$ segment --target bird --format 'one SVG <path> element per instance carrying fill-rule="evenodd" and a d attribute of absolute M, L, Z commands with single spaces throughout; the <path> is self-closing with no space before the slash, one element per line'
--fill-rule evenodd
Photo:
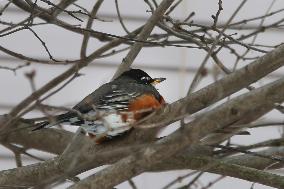
<path fill-rule="evenodd" d="M 154 111 L 164 106 L 166 103 L 163 97 L 156 88 L 155 85 L 167 79 L 165 78 L 152 78 L 144 71 L 140 69 L 133 69 L 131 68 L 123 73 L 113 80 L 102 85 L 76 105 L 70 111 L 53 117 L 48 121 L 44 121 L 36 124 L 36 128 L 32 129 L 34 131 L 58 125 L 73 125 L 80 126 L 90 137 L 94 139 L 97 144 L 99 144 L 114 137 L 122 135 L 132 129 L 133 124 L 149 115 Z"/>

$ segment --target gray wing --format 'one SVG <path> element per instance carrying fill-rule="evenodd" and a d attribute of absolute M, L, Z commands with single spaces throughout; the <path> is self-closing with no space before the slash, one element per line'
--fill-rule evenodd
<path fill-rule="evenodd" d="M 107 83 L 99 88 L 95 91 L 86 97 L 79 103 L 75 106 L 72 108 L 84 114 L 89 112 L 91 111 L 102 110 L 107 111 L 114 110 L 112 111 L 126 110 L 131 99 L 138 97 L 138 96 L 142 94 L 138 91 L 135 91 L 135 88 L 130 89 L 124 86 L 120 86 L 113 84 Z"/>

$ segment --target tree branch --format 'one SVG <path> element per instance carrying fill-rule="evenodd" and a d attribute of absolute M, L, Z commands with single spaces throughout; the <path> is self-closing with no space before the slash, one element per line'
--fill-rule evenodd
<path fill-rule="evenodd" d="M 153 29 L 157 23 L 162 17 L 163 15 L 170 6 L 174 1 L 175 0 L 163 0 L 155 11 L 152 15 L 148 20 L 147 22 L 140 33 L 137 38 L 138 41 L 146 41 L 148 37 L 151 33 Z M 113 77 L 113 79 L 120 75 L 123 72 L 129 69 L 130 65 L 131 65 L 138 54 L 142 48 L 143 47 L 143 43 L 139 42 L 135 42 L 134 44 L 127 55 L 123 60 Z"/>

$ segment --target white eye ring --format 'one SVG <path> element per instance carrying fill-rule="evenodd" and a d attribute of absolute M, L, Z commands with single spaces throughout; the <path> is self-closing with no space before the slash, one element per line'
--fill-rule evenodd
<path fill-rule="evenodd" d="M 146 80 L 148 81 L 152 78 L 148 77 L 142 77 L 141 80 Z"/>

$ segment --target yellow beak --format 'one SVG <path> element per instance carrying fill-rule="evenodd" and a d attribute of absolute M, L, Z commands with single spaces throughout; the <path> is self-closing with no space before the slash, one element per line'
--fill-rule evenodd
<path fill-rule="evenodd" d="M 150 83 L 153 85 L 155 85 L 162 82 L 163 81 L 167 79 L 165 78 L 153 78 L 153 81 Z"/>

